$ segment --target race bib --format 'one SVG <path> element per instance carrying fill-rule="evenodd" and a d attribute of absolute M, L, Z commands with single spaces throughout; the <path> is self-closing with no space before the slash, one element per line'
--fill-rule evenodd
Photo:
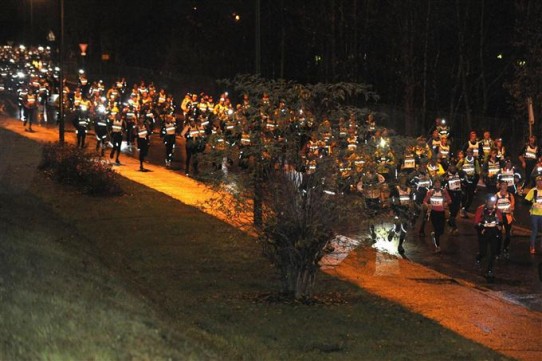
<path fill-rule="evenodd" d="M 444 204 L 444 198 L 440 195 L 434 195 L 430 197 L 430 204 L 433 206 L 443 206 Z"/>
<path fill-rule="evenodd" d="M 456 191 L 461 189 L 461 183 L 460 179 L 452 179 L 448 181 L 448 188 L 453 191 Z"/>

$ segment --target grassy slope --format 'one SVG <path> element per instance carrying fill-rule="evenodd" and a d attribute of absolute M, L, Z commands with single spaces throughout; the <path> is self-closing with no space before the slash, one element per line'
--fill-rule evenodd
<path fill-rule="evenodd" d="M 273 270 L 262 257 L 254 240 L 217 220 L 154 191 L 123 180 L 128 195 L 118 198 L 104 199 L 82 196 L 36 176 L 27 186 L 24 197 L 6 196 L 0 209 L 2 287 L 0 291 L 2 312 L 0 332 L 5 348 L 0 348 L 0 359 L 11 359 L 17 354 L 29 359 L 42 355 L 44 359 L 53 359 L 57 353 L 65 359 L 115 359 L 176 359 L 320 360 L 497 360 L 503 357 L 447 331 L 433 322 L 325 275 L 320 276 L 319 290 L 324 293 L 340 291 L 349 302 L 338 305 L 289 305 L 253 301 L 253 296 L 277 289 Z M 9 136 L 13 141 L 28 145 L 28 141 Z"/>

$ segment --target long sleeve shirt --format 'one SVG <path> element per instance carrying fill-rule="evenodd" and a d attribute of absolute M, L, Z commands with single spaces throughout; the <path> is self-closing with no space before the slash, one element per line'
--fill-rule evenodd
<path fill-rule="evenodd" d="M 424 199 L 423 204 L 431 207 L 431 211 L 440 212 L 444 212 L 446 204 L 450 204 L 452 202 L 451 198 L 446 189 L 442 188 L 438 190 L 434 189 L 429 190 L 426 195 Z"/>

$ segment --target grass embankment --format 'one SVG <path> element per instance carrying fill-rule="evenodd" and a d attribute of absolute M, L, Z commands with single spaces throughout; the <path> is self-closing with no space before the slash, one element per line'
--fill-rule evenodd
<path fill-rule="evenodd" d="M 262 293 L 276 291 L 276 281 L 273 270 L 262 257 L 254 239 L 211 217 L 150 189 L 122 180 L 126 195 L 118 198 L 97 198 L 83 195 L 52 183 L 35 172 L 40 154 L 24 151 L 22 160 L 7 173 L 15 175 L 26 172 L 31 181 L 12 183 L 7 176 L 0 177 L 2 196 L 0 211 L 1 243 L 0 335 L 3 341 L 0 351 L 0 359 L 109 360 L 210 359 L 283 360 L 500 360 L 504 357 L 465 339 L 418 315 L 323 274 L 319 275 L 319 292 L 326 295 L 337 290 L 347 302 L 338 304 L 296 305 L 262 301 Z M 30 141 L 0 130 L 0 140 L 11 145 L 2 157 L 15 158 L 17 150 L 37 147 Z"/>

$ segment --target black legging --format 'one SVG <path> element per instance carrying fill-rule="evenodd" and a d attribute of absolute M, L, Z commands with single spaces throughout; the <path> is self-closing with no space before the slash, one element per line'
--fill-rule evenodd
<path fill-rule="evenodd" d="M 489 228 L 482 229 L 479 238 L 479 258 L 482 259 L 486 257 L 486 252 L 489 248 L 489 252 L 487 253 L 488 259 L 487 271 L 493 271 L 493 267 L 495 256 L 498 254 L 500 245 L 500 230 L 496 227 L 487 227 Z"/>
<path fill-rule="evenodd" d="M 448 223 L 453 229 L 457 228 L 457 226 L 456 219 L 460 209 L 461 205 L 461 201 L 462 195 L 461 191 L 448 191 L 452 201 L 449 207 L 450 214 Z"/>
<path fill-rule="evenodd" d="M 423 207 L 422 203 L 429 189 L 425 188 L 419 188 L 415 193 L 415 200 L 416 210 L 413 215 L 412 222 L 415 223 L 419 216 L 423 211 Z M 426 217 L 425 213 L 422 218 L 418 233 L 421 234 L 425 234 Z"/>
<path fill-rule="evenodd" d="M 194 138 L 190 138 L 186 140 L 186 156 L 185 169 L 185 173 L 188 174 L 190 169 L 190 163 L 192 159 L 192 167 L 194 172 L 197 173 L 198 171 L 198 165 L 197 154 L 199 150 L 198 149 L 197 140 L 193 139 Z"/>
<path fill-rule="evenodd" d="M 139 156 L 140 166 L 141 170 L 143 167 L 143 163 L 148 153 L 149 145 L 149 141 L 145 138 L 141 138 L 137 137 L 137 143 L 139 151 Z"/>
<path fill-rule="evenodd" d="M 165 157 L 166 163 L 170 163 L 173 157 L 173 153 L 175 148 L 175 141 L 176 137 L 174 133 L 170 135 L 165 135 L 164 139 L 165 149 Z"/>
<path fill-rule="evenodd" d="M 505 230 L 505 235 L 503 248 L 506 252 L 507 251 L 509 250 L 509 246 L 511 242 L 511 235 L 512 223 L 513 220 L 511 218 L 509 222 L 508 215 L 503 213 L 502 217 L 503 221 L 503 225 Z"/>
<path fill-rule="evenodd" d="M 106 144 L 105 143 L 107 136 L 107 128 L 104 126 L 96 126 L 95 129 L 95 133 L 97 141 L 96 144 L 96 151 L 100 150 L 101 148 L 101 153 L 103 157 L 103 155 L 105 151 Z"/>
<path fill-rule="evenodd" d="M 24 119 L 24 123 L 25 127 L 27 122 L 30 130 L 32 129 L 32 124 L 34 119 L 35 113 L 35 108 L 29 108 L 25 107 L 23 109 Z"/>
<path fill-rule="evenodd" d="M 532 174 L 533 170 L 536 165 L 536 160 L 526 159 L 525 162 L 526 166 L 525 167 L 525 178 L 524 187 L 529 188 L 531 188 L 532 182 Z"/>
<path fill-rule="evenodd" d="M 127 145 L 130 146 L 132 145 L 134 136 L 133 132 L 134 130 L 134 123 L 130 121 L 129 120 L 126 124 L 126 137 Z"/>
<path fill-rule="evenodd" d="M 463 199 L 462 201 L 464 210 L 468 211 L 473 201 L 479 177 L 473 177 L 475 178 L 471 182 L 467 182 L 465 188 Z"/>
<path fill-rule="evenodd" d="M 392 230 L 394 233 L 399 235 L 399 242 L 398 246 L 399 250 L 402 250 L 402 246 L 407 234 L 408 223 L 411 217 L 410 208 L 405 206 L 397 205 L 391 207 L 398 218 L 395 222 Z"/>
<path fill-rule="evenodd" d="M 111 135 L 113 147 L 111 152 L 110 154 L 110 158 L 113 158 L 116 152 L 116 160 L 118 163 L 121 150 L 122 138 L 123 137 L 121 132 L 113 132 Z"/>
<path fill-rule="evenodd" d="M 440 245 L 440 236 L 444 233 L 445 227 L 445 212 L 443 211 L 438 211 L 432 210 L 430 213 L 430 220 L 434 230 L 434 238 L 436 246 L 439 247 Z"/>
<path fill-rule="evenodd" d="M 77 129 L 77 147 L 82 148 L 85 146 L 86 132 L 86 127 L 82 126 L 78 126 Z"/>

